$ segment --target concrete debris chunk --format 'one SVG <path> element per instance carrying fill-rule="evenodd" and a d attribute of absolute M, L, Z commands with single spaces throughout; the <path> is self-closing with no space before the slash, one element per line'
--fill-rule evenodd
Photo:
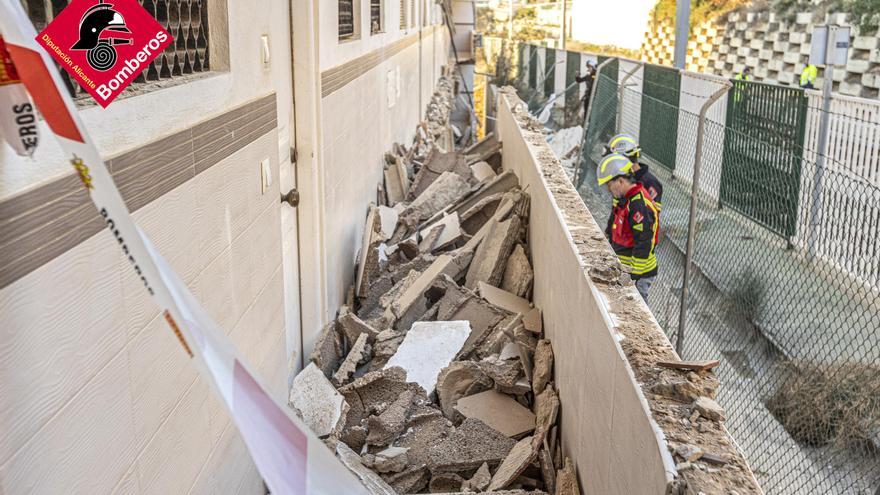
<path fill-rule="evenodd" d="M 533 437 L 526 437 L 515 444 L 501 464 L 492 479 L 488 488 L 489 491 L 499 490 L 504 488 L 511 484 L 528 466 L 535 458 L 537 454 L 536 450 L 532 448 Z"/>
<path fill-rule="evenodd" d="M 533 388 L 536 395 L 541 394 L 552 379 L 553 353 L 550 341 L 542 338 L 538 343 L 534 356 L 533 377 Z"/>
<path fill-rule="evenodd" d="M 379 414 L 369 416 L 367 423 L 367 428 L 368 434 L 366 440 L 367 445 L 381 446 L 385 446 L 390 444 L 399 437 L 405 428 L 407 416 L 411 408 L 415 393 L 413 390 L 406 390 L 392 403 Z"/>
<path fill-rule="evenodd" d="M 580 495 L 580 490 L 574 465 L 570 458 L 566 457 L 562 468 L 557 472 L 556 481 L 556 495 Z"/>
<path fill-rule="evenodd" d="M 368 343 L 368 333 L 361 333 L 353 345 L 347 356 L 333 376 L 332 380 L 335 385 L 339 386 L 343 385 L 349 381 L 359 365 L 363 364 L 370 359 L 371 353 L 370 346 Z"/>
<path fill-rule="evenodd" d="M 383 241 L 389 240 L 394 233 L 397 225 L 399 215 L 397 211 L 392 208 L 385 206 L 378 206 L 377 211 L 379 218 L 379 238 Z"/>
<path fill-rule="evenodd" d="M 356 342 L 361 335 L 367 335 L 367 343 L 374 343 L 379 332 L 354 314 L 349 312 L 339 317 L 336 322 L 338 330 L 343 334 L 350 343 Z"/>
<path fill-rule="evenodd" d="M 509 360 L 518 358 L 519 354 L 518 345 L 512 342 L 507 342 L 503 347 L 499 356 L 500 360 Z"/>
<path fill-rule="evenodd" d="M 466 180 L 472 178 L 473 174 L 464 157 L 461 153 L 457 152 L 441 153 L 436 150 L 432 150 L 427 159 L 414 178 L 409 197 L 412 199 L 419 197 L 445 173 L 453 173 Z"/>
<path fill-rule="evenodd" d="M 429 229 L 427 231 L 418 247 L 419 252 L 425 253 L 426 252 L 432 252 L 445 229 L 445 224 L 435 224 Z"/>
<path fill-rule="evenodd" d="M 527 313 L 523 315 L 523 325 L 525 329 L 539 336 L 543 332 L 542 313 L 539 308 L 533 308 Z"/>
<path fill-rule="evenodd" d="M 342 338 L 340 334 L 337 330 L 336 322 L 332 322 L 324 327 L 309 357 L 310 361 L 316 365 L 323 373 L 326 377 L 330 377 L 337 368 L 343 358 L 342 351 Z"/>
<path fill-rule="evenodd" d="M 460 249 L 463 250 L 475 250 L 489 234 L 496 222 L 506 220 L 514 210 L 518 203 L 522 201 L 523 194 L 517 190 L 517 191 L 504 194 L 490 219 L 483 224 Z"/>
<path fill-rule="evenodd" d="M 522 374 L 522 368 L 518 361 L 502 360 L 496 356 L 490 356 L 479 362 L 481 368 L 495 383 L 496 387 L 515 387 Z"/>
<path fill-rule="evenodd" d="M 535 433 L 534 437 L 535 441 L 534 449 L 537 451 L 541 446 L 551 428 L 556 422 L 557 417 L 560 405 L 559 399 L 553 388 L 548 386 L 542 393 L 536 396 L 535 401 L 535 410 L 536 418 Z"/>
<path fill-rule="evenodd" d="M 380 246 L 384 240 L 381 233 L 381 221 L 378 209 L 374 204 L 370 204 L 369 210 L 362 239 L 362 242 L 355 288 L 356 296 L 363 297 L 371 280 L 377 277 L 380 270 Z"/>
<path fill-rule="evenodd" d="M 702 457 L 704 452 L 697 446 L 685 443 L 678 446 L 675 450 L 675 454 L 682 458 L 687 462 L 692 462 L 697 460 Z"/>
<path fill-rule="evenodd" d="M 344 423 L 349 407 L 341 394 L 334 388 L 321 371 L 313 362 L 306 366 L 293 380 L 289 395 L 289 404 L 294 410 L 312 430 L 318 437 L 325 437 L 339 432 Z"/>
<path fill-rule="evenodd" d="M 387 204 L 394 206 L 406 199 L 406 194 L 404 193 L 398 167 L 395 165 L 386 165 L 384 169 L 384 181 Z"/>
<path fill-rule="evenodd" d="M 437 257 L 431 265 L 415 280 L 410 285 L 391 305 L 386 312 L 388 319 L 395 322 L 395 329 L 407 329 L 420 316 L 428 309 L 428 302 L 425 293 L 443 274 L 453 278 L 458 278 L 473 257 L 471 252 L 463 252 L 456 255 L 446 254 Z"/>
<path fill-rule="evenodd" d="M 466 195 L 470 191 L 471 187 L 467 180 L 452 172 L 444 172 L 423 192 L 415 198 L 406 210 L 401 215 L 414 225 L 417 225 Z"/>
<path fill-rule="evenodd" d="M 521 222 L 519 216 L 513 214 L 508 220 L 491 222 L 491 226 L 485 238 L 479 245 L 475 252 L 473 259 L 466 276 L 466 288 L 475 289 L 480 281 L 496 287 L 500 285 L 507 259 L 511 252 L 518 236 Z"/>
<path fill-rule="evenodd" d="M 448 365 L 459 351 L 471 332 L 470 325 L 467 321 L 439 321 L 435 322 L 417 322 L 409 330 L 394 356 L 386 363 L 386 369 L 397 365 L 406 370 L 409 381 L 417 383 L 429 394 L 434 391 L 440 371 Z"/>
<path fill-rule="evenodd" d="M 492 389 L 493 381 L 481 368 L 479 364 L 471 361 L 453 361 L 450 365 L 443 369 L 438 377 L 436 390 L 438 400 L 441 410 L 446 417 L 452 419 L 455 413 L 455 407 L 459 399 Z"/>
<path fill-rule="evenodd" d="M 520 297 L 526 297 L 532 285 L 534 276 L 532 268 L 521 244 L 517 244 L 507 262 L 501 284 L 501 288 Z"/>
<path fill-rule="evenodd" d="M 514 294 L 480 281 L 477 284 L 478 291 L 481 296 L 490 303 L 507 311 L 514 314 L 520 314 L 525 315 L 531 312 L 532 308 L 530 303 L 526 300 Z"/>
<path fill-rule="evenodd" d="M 495 178 L 497 175 L 490 165 L 486 161 L 481 161 L 469 166 L 470 167 L 474 177 L 477 182 L 483 182 L 487 180 Z"/>
<path fill-rule="evenodd" d="M 479 419 L 494 429 L 511 438 L 518 438 L 534 430 L 536 417 L 531 411 L 521 405 L 509 396 L 492 390 L 488 390 L 477 394 L 464 397 L 458 400 L 455 410 L 462 414 L 466 418 Z"/>
<path fill-rule="evenodd" d="M 460 213 L 462 229 L 469 235 L 473 235 L 486 225 L 493 217 L 499 206 L 503 198 L 503 193 L 499 193 L 484 198 L 469 209 Z"/>
<path fill-rule="evenodd" d="M 408 458 L 410 465 L 425 465 L 429 459 L 429 449 L 443 441 L 453 430 L 452 423 L 445 418 L 437 409 L 434 413 L 428 412 L 420 414 L 414 414 L 409 418 L 405 432 L 395 441 L 394 446 L 408 448 Z"/>
<path fill-rule="evenodd" d="M 425 240 L 432 231 L 439 226 L 443 227 L 436 239 L 426 251 L 430 251 L 442 249 L 448 246 L 462 238 L 462 233 L 459 220 L 459 217 L 457 213 L 443 215 L 443 218 L 425 228 L 420 232 L 420 236 Z"/>
<path fill-rule="evenodd" d="M 454 492 L 461 490 L 465 480 L 457 474 L 453 473 L 442 473 L 433 475 L 429 483 L 429 493 L 440 493 L 444 494 Z"/>
<path fill-rule="evenodd" d="M 546 487 L 550 493 L 556 493 L 556 473 L 549 448 L 545 439 L 544 444 L 538 455 L 539 465 Z"/>
<path fill-rule="evenodd" d="M 481 492 L 488 488 L 492 476 L 490 472 L 488 463 L 483 463 L 473 476 L 462 484 L 461 490 L 465 492 Z"/>
<path fill-rule="evenodd" d="M 349 447 L 345 443 L 339 442 L 336 447 L 336 451 L 337 455 L 342 462 L 363 484 L 372 495 L 397 495 L 395 489 L 384 481 L 380 476 L 362 464 L 359 456 Z"/>
<path fill-rule="evenodd" d="M 401 472 L 383 476 L 384 480 L 394 489 L 397 494 L 420 493 L 428 484 L 430 477 L 427 467 L 424 465 L 412 466 Z"/>
<path fill-rule="evenodd" d="M 693 405 L 695 410 L 699 412 L 704 418 L 714 421 L 724 421 L 726 417 L 726 414 L 723 408 L 713 399 L 706 397 L 698 397 Z"/>
<path fill-rule="evenodd" d="M 439 443 L 428 449 L 428 467 L 432 473 L 465 472 L 476 469 L 485 462 L 492 466 L 497 466 L 508 454 L 516 442 L 481 421 L 469 418 Z"/>
<path fill-rule="evenodd" d="M 403 471 L 406 467 L 408 463 L 407 453 L 409 449 L 402 447 L 390 447 L 375 454 L 367 454 L 361 457 L 363 464 L 368 467 L 379 473 L 397 473 Z"/>
<path fill-rule="evenodd" d="M 513 171 L 508 170 L 488 182 L 483 184 L 477 191 L 470 195 L 461 202 L 455 205 L 455 211 L 461 214 L 467 211 L 479 202 L 487 197 L 500 193 L 505 193 L 519 186 L 519 180 Z"/>

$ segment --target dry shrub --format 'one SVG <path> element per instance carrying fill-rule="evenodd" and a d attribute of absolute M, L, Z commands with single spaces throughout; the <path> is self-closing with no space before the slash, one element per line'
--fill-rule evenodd
<path fill-rule="evenodd" d="M 767 402 L 767 407 L 796 441 L 811 446 L 822 446 L 829 445 L 839 448 L 876 448 L 877 438 L 880 434 L 880 366 L 855 363 L 824 365 L 799 361 L 788 361 L 779 365 L 782 369 L 784 378 L 775 392 Z"/>

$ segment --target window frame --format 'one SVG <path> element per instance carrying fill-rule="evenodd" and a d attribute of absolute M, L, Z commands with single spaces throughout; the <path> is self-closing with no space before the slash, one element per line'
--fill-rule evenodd
<path fill-rule="evenodd" d="M 385 16 L 384 9 L 385 5 L 384 0 L 369 0 L 370 22 L 370 36 L 381 34 L 385 32 Z M 378 26 L 374 28 L 374 8 L 377 10 Z"/>
<path fill-rule="evenodd" d="M 360 0 L 337 0 L 337 7 L 336 17 L 337 23 L 337 41 L 340 43 L 344 43 L 354 41 L 360 39 Z M 342 4 L 347 3 L 351 5 L 351 32 L 346 34 L 342 34 L 341 29 L 342 25 L 341 20 L 342 12 Z"/>

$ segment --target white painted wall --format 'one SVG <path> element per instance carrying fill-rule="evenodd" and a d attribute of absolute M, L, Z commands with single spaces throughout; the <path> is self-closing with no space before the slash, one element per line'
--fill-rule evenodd
<path fill-rule="evenodd" d="M 240 438 L 223 409 L 200 378 L 135 277 L 112 237 L 103 231 L 0 291 L 0 396 L 0 421 L 3 437 L 0 447 L 0 494 L 207 493 L 263 493 L 262 484 Z M 295 252 L 296 218 L 279 205 L 280 186 L 292 186 L 293 176 L 288 156 L 292 106 L 287 1 L 270 0 L 257 9 L 243 2 L 228 2 L 228 12 L 211 25 L 213 35 L 229 39 L 228 71 L 212 73 L 192 82 L 116 101 L 105 110 L 95 106 L 80 111 L 102 154 L 111 157 L 175 132 L 275 91 L 279 127 L 135 213 L 136 220 L 170 262 L 279 398 L 286 399 L 287 349 L 299 345 L 286 339 L 299 336 Z M 72 172 L 45 127 L 44 139 L 33 161 L 20 159 L 0 145 L 0 200 Z M 268 157 L 275 180 L 269 192 L 261 195 L 259 162 Z M 269 33 L 272 64 L 266 69 L 260 62 L 260 34 Z M 282 247 L 293 256 L 282 261 Z"/>

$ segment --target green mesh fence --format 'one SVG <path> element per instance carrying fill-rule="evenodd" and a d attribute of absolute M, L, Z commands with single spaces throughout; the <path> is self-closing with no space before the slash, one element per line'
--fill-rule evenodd
<path fill-rule="evenodd" d="M 678 111 L 680 84 L 680 76 L 678 70 L 654 65 L 646 64 L 644 70 L 643 95 L 641 105 L 641 122 L 655 131 L 645 134 L 640 143 L 644 154 L 655 163 L 670 169 L 675 169 L 677 146 L 678 118 Z"/>
<path fill-rule="evenodd" d="M 811 207 L 817 151 L 803 149 L 803 104 L 793 89 L 744 84 L 720 100 L 718 109 L 705 124 L 691 277 L 681 355 L 683 359 L 720 359 L 718 400 L 727 412 L 726 426 L 738 443 L 767 494 L 876 494 L 880 486 L 880 244 L 880 185 L 849 172 L 852 168 L 827 156 L 823 186 L 817 195 L 826 213 L 820 225 L 811 228 L 804 215 Z M 624 89 L 624 105 L 636 100 L 654 112 L 623 111 L 622 128 L 639 129 L 641 143 L 660 144 L 657 135 L 669 140 L 669 129 L 676 129 L 676 153 L 651 169 L 664 185 L 660 243 L 657 248 L 659 271 L 647 302 L 656 319 L 673 343 L 678 337 L 681 300 L 699 108 L 722 83 L 680 86 L 675 104 L 648 81 L 651 70 L 631 80 L 640 84 Z M 597 222 L 602 226 L 610 213 L 611 197 L 595 182 L 595 160 L 614 125 L 618 99 L 616 80 L 600 77 L 584 145 L 588 159 L 578 190 Z M 837 120 L 880 134 L 880 119 L 836 115 Z M 797 212 L 801 216 L 791 239 L 783 238 Z M 823 246 L 810 246 L 809 228 L 822 229 L 814 236 Z"/>
<path fill-rule="evenodd" d="M 528 87 L 535 91 L 537 87 L 538 59 L 537 52 L 538 48 L 535 46 L 530 46 L 530 58 L 528 66 Z"/>
<path fill-rule="evenodd" d="M 804 142 L 807 100 L 802 89 L 743 81 L 735 81 L 728 100 L 720 192 L 722 204 L 735 209 L 771 230 L 787 238 L 794 235 L 798 218 L 798 207 L 800 191 L 802 150 Z"/>
<path fill-rule="evenodd" d="M 580 86 L 576 82 L 581 62 L 581 56 L 579 52 L 566 51 L 566 64 L 565 69 L 566 78 L 565 82 L 568 89 L 566 90 L 564 103 L 565 111 L 564 124 L 566 128 L 582 122 L 583 116 L 581 112 L 582 107 L 581 103 Z"/>

